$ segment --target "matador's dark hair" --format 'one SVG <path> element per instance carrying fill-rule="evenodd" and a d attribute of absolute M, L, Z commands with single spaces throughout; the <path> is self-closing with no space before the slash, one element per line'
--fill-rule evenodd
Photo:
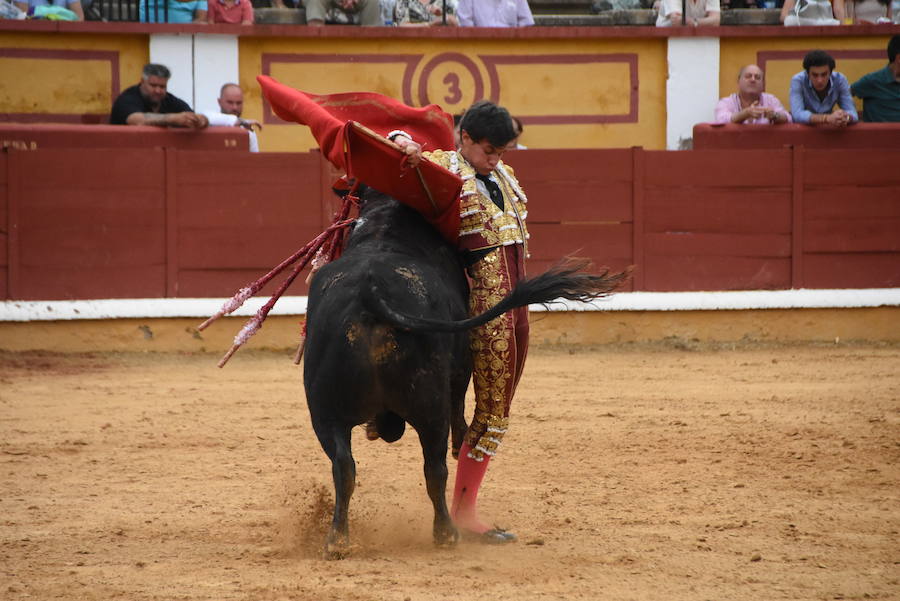
<path fill-rule="evenodd" d="M 512 120 L 508 111 L 504 108 L 486 100 L 474 103 L 464 114 L 460 124 L 461 131 L 465 131 L 473 141 L 478 142 L 486 139 L 490 144 L 498 148 L 504 147 L 517 136 Z"/>

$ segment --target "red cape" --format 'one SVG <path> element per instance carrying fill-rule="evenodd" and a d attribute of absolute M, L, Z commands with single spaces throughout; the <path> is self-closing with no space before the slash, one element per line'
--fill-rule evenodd
<path fill-rule="evenodd" d="M 417 169 L 410 169 L 405 164 L 403 151 L 383 136 L 398 128 L 408 133 L 427 150 L 454 148 L 452 117 L 435 105 L 413 108 L 388 97 L 373 93 L 351 93 L 324 95 L 310 94 L 285 86 L 269 76 L 261 75 L 257 78 L 267 102 L 281 119 L 309 126 L 322 151 L 331 163 L 351 176 L 417 210 L 452 244 L 457 244 L 459 224 L 458 202 L 463 180 L 432 162 L 424 160 Z"/>

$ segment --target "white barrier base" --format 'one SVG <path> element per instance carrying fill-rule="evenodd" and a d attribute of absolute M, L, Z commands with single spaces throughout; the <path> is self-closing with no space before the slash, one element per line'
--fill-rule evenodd
<path fill-rule="evenodd" d="M 880 289 L 819 289 L 695 292 L 637 292 L 616 294 L 607 299 L 588 304 L 561 302 L 551 303 L 549 311 L 681 311 L 873 307 L 886 306 L 900 306 L 900 288 Z M 115 319 L 120 318 L 175 318 L 180 317 L 205 318 L 217 313 L 224 300 L 208 298 L 155 298 L 151 299 L 110 299 L 59 301 L 0 301 L 0 322 Z M 307 296 L 285 296 L 280 299 L 269 315 L 300 315 L 306 312 Z M 231 315 L 248 316 L 256 312 L 269 298 L 261 297 L 249 300 Z M 549 309 L 539 305 L 532 305 L 531 311 L 544 311 Z"/>

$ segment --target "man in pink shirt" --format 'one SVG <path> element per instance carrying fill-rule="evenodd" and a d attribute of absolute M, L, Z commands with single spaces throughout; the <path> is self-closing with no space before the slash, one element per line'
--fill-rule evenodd
<path fill-rule="evenodd" d="M 739 92 L 720 99 L 715 108 L 715 123 L 732 123 L 775 124 L 792 122 L 791 116 L 776 97 L 763 91 L 764 87 L 764 73 L 757 65 L 747 65 L 741 69 L 738 79 Z"/>
<path fill-rule="evenodd" d="M 491 27 L 518 27 L 534 25 L 534 20 L 527 0 L 460 0 L 457 9 L 457 15 L 460 26 Z"/>
<path fill-rule="evenodd" d="M 207 22 L 210 24 L 219 23 L 252 25 L 254 22 L 254 16 L 252 4 L 250 0 L 208 0 Z"/>

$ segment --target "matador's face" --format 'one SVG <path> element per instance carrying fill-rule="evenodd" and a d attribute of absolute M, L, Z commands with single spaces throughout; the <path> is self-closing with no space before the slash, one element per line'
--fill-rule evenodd
<path fill-rule="evenodd" d="M 487 175 L 495 169 L 507 147 L 495 147 L 486 139 L 477 142 L 473 140 L 465 130 L 462 130 L 460 138 L 460 152 L 463 156 L 473 167 L 478 174 L 483 175 Z"/>

